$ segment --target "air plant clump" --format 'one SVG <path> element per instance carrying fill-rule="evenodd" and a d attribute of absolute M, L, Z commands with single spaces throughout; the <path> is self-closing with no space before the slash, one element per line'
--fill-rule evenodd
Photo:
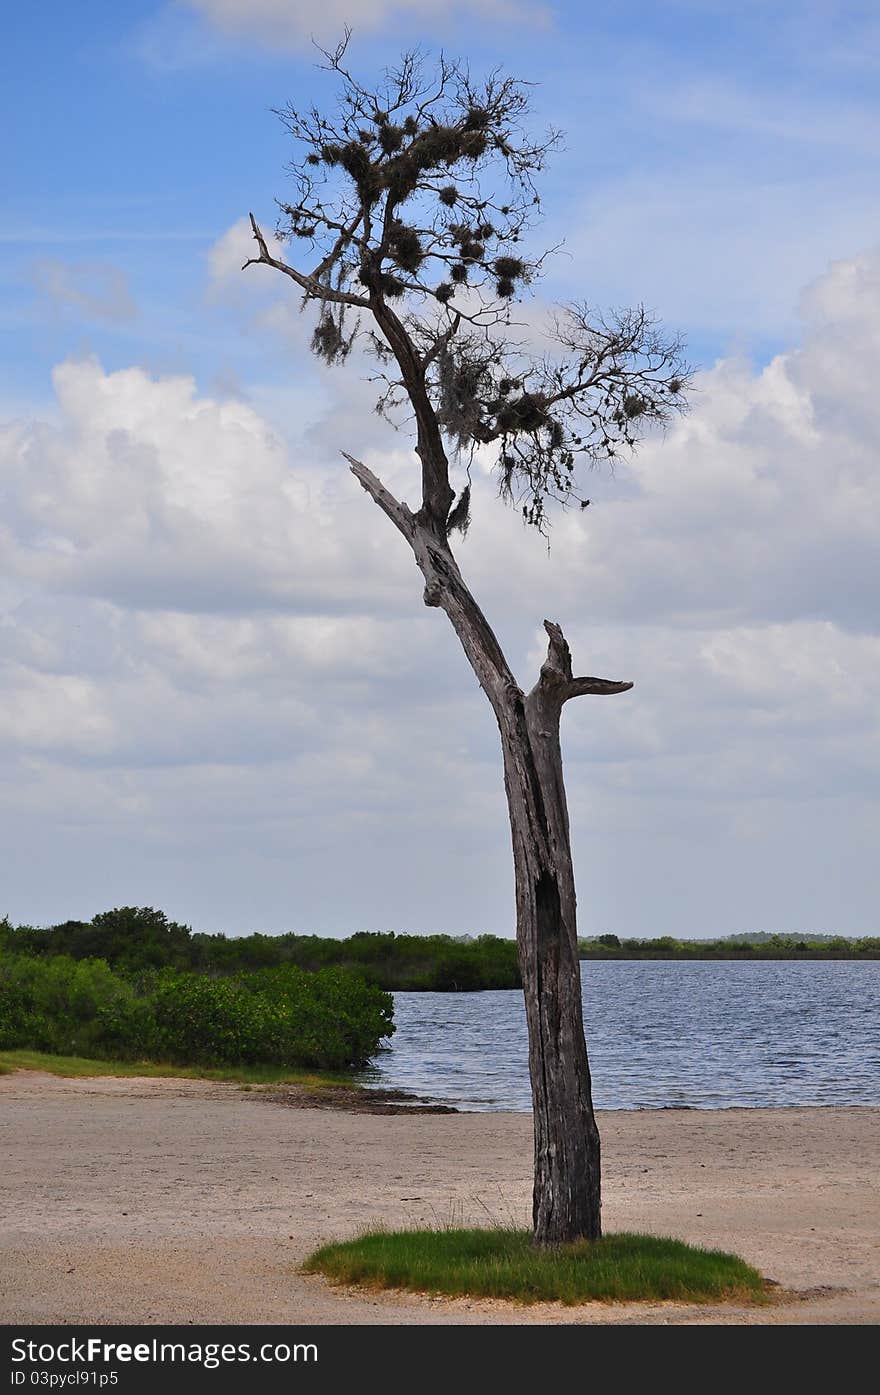
<path fill-rule="evenodd" d="M 377 251 L 372 251 L 363 258 L 358 273 L 358 280 L 372 293 L 377 293 L 394 298 L 400 298 L 406 291 L 406 284 L 392 273 L 382 271 L 379 261 L 379 257 Z"/>
<path fill-rule="evenodd" d="M 466 283 L 468 276 L 468 267 L 463 263 L 460 262 L 453 265 L 450 272 L 453 282 L 460 284 Z"/>
<path fill-rule="evenodd" d="M 435 289 L 434 294 L 436 299 L 442 304 L 446 304 L 452 297 L 454 293 L 454 287 L 448 282 L 441 282 Z"/>
<path fill-rule="evenodd" d="M 612 414 L 613 421 L 619 425 L 624 426 L 625 424 L 649 413 L 651 409 L 651 404 L 646 398 L 637 393 L 626 393 L 619 406 Z"/>
<path fill-rule="evenodd" d="M 496 258 L 494 262 L 494 271 L 499 278 L 514 280 L 524 278 L 526 270 L 525 264 L 521 259 L 509 256 L 503 255 Z"/>
<path fill-rule="evenodd" d="M 396 203 L 405 202 L 417 188 L 420 180 L 426 172 L 436 171 L 440 166 L 452 166 L 464 158 L 475 162 L 485 151 L 487 143 L 485 135 L 480 132 L 467 132 L 457 125 L 435 123 L 422 129 L 416 128 L 409 145 L 404 149 L 400 148 L 377 166 L 377 176 L 380 187 L 386 189 L 390 198 Z M 383 127 L 380 123 L 380 140 Z"/>
<path fill-rule="evenodd" d="M 485 254 L 485 246 L 480 242 L 469 238 L 461 242 L 459 250 L 461 257 L 464 262 L 478 262 L 482 260 Z"/>
<path fill-rule="evenodd" d="M 499 297 L 505 299 L 513 299 L 517 289 L 517 281 L 528 281 L 528 269 L 526 264 L 522 259 L 507 255 L 502 255 L 494 259 L 493 268 L 496 278 L 496 292 Z"/>
<path fill-rule="evenodd" d="M 345 337 L 343 325 L 344 307 L 340 307 L 338 315 L 335 315 L 331 306 L 325 304 L 312 335 L 311 344 L 312 351 L 329 365 L 344 362 L 349 353 L 355 336 Z"/>
<path fill-rule="evenodd" d="M 412 274 L 416 273 L 424 260 L 425 254 L 422 244 L 416 231 L 399 220 L 395 220 L 391 227 L 388 239 L 388 248 L 390 256 L 401 269 Z"/>
<path fill-rule="evenodd" d="M 417 188 L 421 172 L 418 163 L 410 157 L 409 152 L 404 152 L 396 156 L 380 167 L 379 183 L 389 197 L 395 204 L 401 204 L 407 201 Z"/>
<path fill-rule="evenodd" d="M 466 131 L 485 131 L 488 127 L 490 123 L 490 115 L 485 107 L 477 105 L 471 105 L 465 116 L 463 125 Z"/>
<path fill-rule="evenodd" d="M 414 154 L 419 161 L 422 169 L 433 167 L 442 164 L 450 165 L 462 158 L 476 159 L 487 148 L 485 135 L 467 133 L 455 126 L 437 124 L 422 131 L 413 141 L 408 153 Z"/>
<path fill-rule="evenodd" d="M 486 236 L 494 235 L 494 230 L 490 224 L 480 223 L 473 227 L 466 223 L 451 223 L 446 230 L 451 241 L 458 246 L 459 252 L 463 259 L 474 261 L 482 260 L 485 255 L 485 245 Z"/>
<path fill-rule="evenodd" d="M 381 273 L 377 279 L 377 289 L 381 291 L 385 296 L 397 299 L 402 297 L 405 293 L 406 289 L 406 285 L 400 278 L 388 273 Z"/>
<path fill-rule="evenodd" d="M 485 153 L 489 143 L 485 134 L 481 131 L 475 131 L 464 134 L 461 139 L 461 156 L 475 162 Z"/>
<path fill-rule="evenodd" d="M 453 207 L 457 202 L 459 195 L 459 191 L 455 185 L 449 184 L 440 189 L 438 196 L 440 203 L 448 207 Z"/>
<path fill-rule="evenodd" d="M 389 155 L 398 151 L 404 143 L 404 131 L 402 127 L 385 122 L 379 126 L 378 138 L 379 144 L 384 154 Z"/>
<path fill-rule="evenodd" d="M 437 355 L 439 394 L 437 417 L 444 430 L 460 451 L 469 448 L 477 438 L 482 419 L 481 397 L 486 384 L 486 368 L 484 363 L 459 356 L 443 348 Z"/>
<path fill-rule="evenodd" d="M 519 397 L 509 401 L 504 401 L 498 408 L 496 416 L 496 426 L 503 434 L 521 432 L 533 432 L 546 425 L 548 421 L 545 395 L 538 393 L 531 393 L 523 391 Z"/>
<path fill-rule="evenodd" d="M 379 177 L 378 167 L 361 141 L 356 138 L 346 143 L 324 142 L 320 147 L 320 158 L 330 168 L 340 166 L 349 174 L 355 185 L 362 202 L 366 206 L 374 206 L 381 194 L 381 181 Z"/>
<path fill-rule="evenodd" d="M 559 449 L 565 444 L 565 432 L 561 423 L 556 418 L 548 418 L 547 424 L 549 443 L 552 449 Z"/>

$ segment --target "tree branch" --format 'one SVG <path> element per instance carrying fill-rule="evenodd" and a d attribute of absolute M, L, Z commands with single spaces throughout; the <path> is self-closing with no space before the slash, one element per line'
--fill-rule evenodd
<path fill-rule="evenodd" d="M 632 689 L 634 685 L 632 681 L 617 681 L 586 676 L 573 678 L 563 700 L 566 701 L 571 698 L 583 695 L 593 694 L 600 695 L 611 695 Z"/>
<path fill-rule="evenodd" d="M 400 319 L 381 296 L 372 295 L 370 309 L 399 366 L 404 386 L 411 402 L 417 425 L 417 439 L 416 452 L 422 465 L 422 506 L 420 512 L 440 540 L 446 541 L 446 521 L 455 497 L 449 482 L 448 464 L 438 421 L 426 387 L 424 367 L 413 340 Z"/>
<path fill-rule="evenodd" d="M 546 687 L 555 687 L 572 682 L 572 662 L 570 649 L 560 625 L 545 619 L 543 623 L 549 638 L 548 654 L 541 671 L 539 681 Z"/>
<path fill-rule="evenodd" d="M 406 504 L 398 501 L 382 483 L 365 465 L 343 450 L 341 453 L 348 462 L 353 475 L 408 541 L 412 544 L 415 528 L 414 515 Z"/>
<path fill-rule="evenodd" d="M 464 581 L 446 539 L 439 540 L 425 522 L 422 513 L 414 514 L 407 505 L 396 500 L 368 468 L 346 452 L 342 452 L 354 476 L 408 541 L 425 583 L 423 600 L 428 607 L 441 607 L 448 616 L 461 642 L 468 660 L 499 718 L 512 693 L 522 696 L 495 635 Z"/>
<path fill-rule="evenodd" d="M 422 367 L 425 371 L 438 355 L 448 348 L 450 342 L 458 331 L 462 317 L 460 312 L 456 311 L 447 329 L 441 334 L 435 337 L 434 342 L 422 357 Z"/>
<path fill-rule="evenodd" d="M 351 293 L 332 289 L 328 285 L 300 272 L 270 255 L 266 241 L 252 213 L 249 214 L 254 237 L 257 242 L 260 254 L 257 258 L 250 258 L 242 265 L 242 271 L 251 265 L 265 264 L 278 270 L 290 277 L 311 297 L 318 300 L 360 307 L 366 309 L 370 308 L 369 299 Z"/>
<path fill-rule="evenodd" d="M 545 619 L 544 626 L 549 638 L 547 658 L 542 666 L 533 694 L 547 698 L 551 698 L 561 706 L 571 698 L 584 695 L 609 695 L 626 691 L 633 687 L 633 683 L 604 679 L 588 676 L 573 677 L 571 652 L 562 630 L 558 624 Z"/>

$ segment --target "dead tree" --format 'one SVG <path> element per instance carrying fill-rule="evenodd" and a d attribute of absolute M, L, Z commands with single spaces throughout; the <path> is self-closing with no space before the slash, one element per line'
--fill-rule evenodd
<path fill-rule="evenodd" d="M 687 374 L 678 340 L 665 338 L 642 307 L 602 316 L 580 302 L 560 309 L 547 333 L 552 352 L 537 354 L 518 334 L 510 308 L 540 272 L 543 258 L 529 258 L 523 243 L 541 208 L 534 181 L 559 137 L 529 138 L 524 125 L 529 103 L 524 85 L 498 72 L 477 83 L 463 65 L 442 58 L 429 69 L 417 53 L 406 54 L 373 91 L 363 86 L 347 67 L 348 36 L 323 64 L 337 82 L 337 104 L 330 113 L 288 107 L 277 113 L 295 142 L 294 197 L 280 205 L 279 238 L 304 250 L 309 271 L 277 257 L 251 214 L 258 254 L 244 264 L 268 266 L 288 277 L 317 312 L 311 348 L 328 363 L 343 363 L 358 335 L 376 359 L 381 412 L 405 411 L 420 465 L 421 501 L 414 511 L 390 493 L 368 467 L 343 450 L 353 474 L 407 541 L 424 580 L 424 604 L 445 610 L 498 721 L 515 867 L 517 940 L 527 1014 L 535 1145 L 534 1228 L 536 1243 L 544 1245 L 600 1236 L 600 1149 L 583 1028 L 574 883 L 559 734 L 562 705 L 577 696 L 623 693 L 632 683 L 576 675 L 560 625 L 546 621 L 548 655 L 530 692 L 520 687 L 452 552 L 450 535 L 468 528 L 473 453 L 492 452 L 502 496 L 518 506 L 526 523 L 545 531 L 548 503 L 580 504 L 576 467 L 607 461 L 633 447 L 646 425 L 662 423 L 683 406 Z M 464 487 L 453 489 L 451 463 Z"/>

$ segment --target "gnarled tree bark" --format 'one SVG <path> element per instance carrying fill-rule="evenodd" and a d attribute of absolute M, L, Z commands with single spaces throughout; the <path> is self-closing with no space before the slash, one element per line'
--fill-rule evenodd
<path fill-rule="evenodd" d="M 582 1238 L 597 1239 L 601 1233 L 600 1141 L 592 1104 L 590 1072 L 584 1034 L 577 940 L 576 901 L 560 741 L 560 720 L 564 702 L 578 695 L 622 693 L 632 684 L 573 675 L 569 648 L 559 626 L 545 620 L 549 641 L 547 660 L 533 689 L 526 695 L 517 683 L 490 626 L 463 579 L 449 544 L 425 518 L 394 498 L 366 466 L 345 453 L 355 476 L 406 539 L 424 579 L 424 603 L 444 610 L 493 709 L 500 731 L 515 873 L 518 950 L 527 1016 L 534 1124 L 535 1171 L 533 1211 L 535 1244 L 552 1245 Z"/>

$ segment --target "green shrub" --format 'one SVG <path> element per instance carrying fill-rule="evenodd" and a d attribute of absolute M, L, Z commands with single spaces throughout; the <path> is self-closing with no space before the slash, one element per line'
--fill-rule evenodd
<path fill-rule="evenodd" d="M 113 971 L 103 960 L 75 960 L 62 955 L 44 959 L 21 955 L 0 955 L 0 1050 L 22 1048 L 58 1054 L 122 1060 L 148 1058 L 203 1065 L 305 1065 L 336 1070 L 362 1064 L 393 1031 L 391 996 L 357 975 L 339 968 L 311 974 L 291 966 L 234 977 L 217 978 L 169 969 L 128 977 Z"/>
<path fill-rule="evenodd" d="M 96 1050 L 109 1056 L 148 1054 L 155 1045 L 155 1031 L 149 1004 L 139 997 L 134 986 L 116 974 L 102 960 L 78 961 L 62 956 L 41 960 L 24 956 L 3 956 L 0 960 L 0 1050 L 23 1046 L 54 1053 L 87 1055 Z"/>

